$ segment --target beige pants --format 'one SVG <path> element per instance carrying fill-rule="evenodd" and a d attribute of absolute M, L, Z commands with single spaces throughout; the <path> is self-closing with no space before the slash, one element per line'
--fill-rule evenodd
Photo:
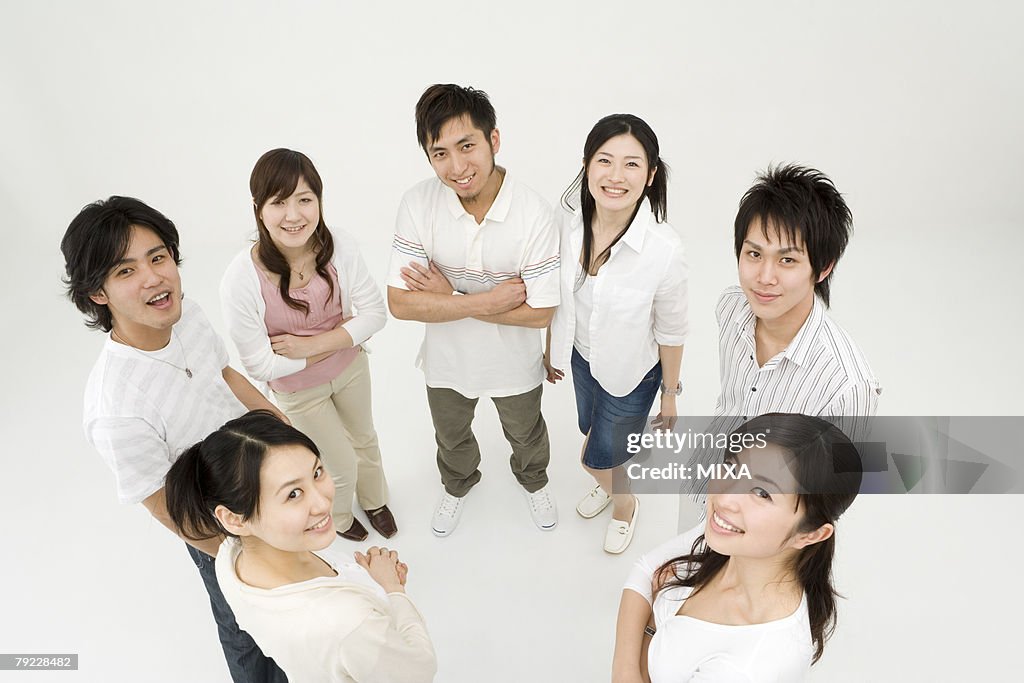
<path fill-rule="evenodd" d="M 335 484 L 335 495 L 332 513 L 336 529 L 345 532 L 353 522 L 352 507 L 353 493 L 363 510 L 374 510 L 388 503 L 388 487 L 383 470 L 377 435 L 372 421 L 371 386 L 367 354 L 361 350 L 351 365 L 329 383 L 292 393 L 274 392 L 279 406 L 295 427 L 310 437 L 321 451 L 321 458 Z"/>

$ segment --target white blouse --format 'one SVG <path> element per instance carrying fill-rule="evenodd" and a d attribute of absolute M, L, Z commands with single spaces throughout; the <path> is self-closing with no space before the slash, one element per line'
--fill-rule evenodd
<path fill-rule="evenodd" d="M 612 248 L 608 259 L 593 282 L 592 309 L 588 326 L 591 373 L 608 393 L 617 396 L 627 396 L 659 360 L 659 345 L 682 346 L 688 333 L 687 265 L 682 240 L 669 224 L 656 221 L 646 198 L 623 237 Z M 581 270 L 579 263 L 583 239 L 582 213 L 578 209 L 561 229 L 561 304 L 555 312 L 551 327 L 551 365 L 564 370 L 569 364 L 577 323 L 576 283 Z"/>
<path fill-rule="evenodd" d="M 803 680 L 811 666 L 814 650 L 811 638 L 806 594 L 793 613 L 781 619 L 753 625 L 722 625 L 677 614 L 692 590 L 686 586 L 660 590 L 652 606 L 656 630 L 648 648 L 648 670 L 652 683 L 784 683 Z M 643 555 L 633 567 L 625 587 L 638 593 L 650 602 L 653 575 L 667 560 L 690 553 L 693 542 L 704 530 L 704 521 L 698 526 Z"/>

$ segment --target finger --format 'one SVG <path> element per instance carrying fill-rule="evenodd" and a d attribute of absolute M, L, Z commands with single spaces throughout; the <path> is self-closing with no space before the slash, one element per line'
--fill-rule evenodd
<path fill-rule="evenodd" d="M 410 268 L 414 270 L 418 274 L 425 275 L 430 272 L 428 268 L 424 268 L 421 264 L 414 262 L 410 262 Z"/>
<path fill-rule="evenodd" d="M 438 274 L 442 274 L 441 270 L 438 267 L 434 262 L 430 262 L 430 270 L 433 272 Z"/>

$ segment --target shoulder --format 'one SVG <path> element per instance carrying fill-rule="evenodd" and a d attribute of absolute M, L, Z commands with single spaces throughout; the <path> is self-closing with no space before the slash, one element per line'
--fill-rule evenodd
<path fill-rule="evenodd" d="M 513 208 L 527 217 L 542 216 L 554 221 L 556 220 L 561 211 L 556 212 L 543 196 L 528 185 L 513 176 L 507 180 L 512 183 L 511 192 L 511 203 Z"/>
<path fill-rule="evenodd" d="M 222 279 L 222 287 L 227 286 L 231 286 L 238 287 L 243 286 L 248 282 L 255 279 L 256 273 L 256 266 L 253 261 L 252 254 L 253 243 L 248 243 L 245 247 L 234 256 L 226 269 Z"/>
<path fill-rule="evenodd" d="M 826 347 L 842 366 L 851 381 L 874 380 L 874 376 L 866 357 L 851 335 L 830 316 L 828 312 L 824 312 L 821 326 L 818 333 L 818 342 Z"/>
<path fill-rule="evenodd" d="M 716 305 L 716 316 L 720 325 L 727 319 L 734 319 L 736 314 L 744 310 L 747 305 L 747 299 L 741 287 L 736 284 L 725 289 L 720 296 Z"/>
<path fill-rule="evenodd" d="M 329 232 L 333 241 L 334 251 L 333 261 L 337 264 L 343 262 L 350 262 L 356 259 L 360 252 L 360 244 L 358 240 L 352 233 L 340 228 L 329 228 Z"/>
<path fill-rule="evenodd" d="M 438 178 L 434 176 L 425 179 L 417 183 L 404 192 L 401 201 L 403 205 L 407 205 L 410 209 L 415 208 L 420 208 L 437 204 L 443 195 L 443 192 L 446 188 Z"/>

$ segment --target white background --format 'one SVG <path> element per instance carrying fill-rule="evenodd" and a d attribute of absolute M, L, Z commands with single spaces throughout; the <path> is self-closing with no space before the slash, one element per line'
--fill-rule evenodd
<path fill-rule="evenodd" d="M 857 231 L 833 281 L 833 314 L 857 339 L 884 385 L 880 414 L 1022 415 L 1019 288 L 1024 114 L 1020 4 L 990 2 L 514 3 L 196 2 L 4 2 L 0 29 L 0 190 L 4 219 L 0 297 L 5 378 L 2 407 L 0 652 L 81 653 L 78 674 L 0 674 L 4 681 L 219 681 L 228 679 L 201 583 L 181 544 L 138 507 L 118 506 L 111 475 L 85 441 L 80 427 L 82 386 L 103 340 L 62 296 L 59 238 L 81 206 L 114 193 L 139 197 L 171 216 L 182 234 L 184 287 L 223 332 L 216 287 L 223 269 L 254 228 L 246 182 L 253 162 L 267 149 L 283 145 L 309 153 L 324 177 L 326 220 L 358 235 L 367 261 L 382 283 L 400 193 L 432 172 L 415 142 L 413 106 L 424 87 L 437 81 L 475 85 L 491 93 L 503 137 L 499 160 L 554 203 L 577 172 L 584 138 L 597 118 L 619 110 L 639 114 L 657 131 L 672 171 L 669 218 L 685 237 L 690 254 L 692 330 L 684 361 L 684 412 L 707 415 L 717 398 L 716 297 L 735 277 L 731 224 L 738 200 L 757 172 L 771 162 L 794 161 L 819 167 L 833 178 L 853 209 Z M 511 475 L 492 406 L 481 406 L 476 427 L 484 450 L 484 480 L 468 499 L 463 523 L 450 539 L 432 538 L 427 526 L 439 489 L 422 377 L 413 366 L 421 326 L 393 321 L 373 341 L 374 408 L 401 533 L 393 541 L 411 567 L 410 592 L 428 620 L 440 661 L 439 681 L 600 681 L 608 678 L 619 588 L 635 556 L 671 536 L 694 511 L 670 497 L 646 496 L 634 544 L 619 558 L 601 552 L 605 518 L 584 522 L 571 509 L 588 484 L 577 463 L 579 443 L 571 387 L 562 384 L 544 395 L 553 448 L 550 472 L 563 520 L 553 534 L 537 532 Z M 1015 575 L 1022 560 L 1019 497 L 862 497 L 839 525 L 838 587 L 844 593 L 839 626 L 811 680 L 997 680 L 1013 676 L 1021 598 Z"/>

